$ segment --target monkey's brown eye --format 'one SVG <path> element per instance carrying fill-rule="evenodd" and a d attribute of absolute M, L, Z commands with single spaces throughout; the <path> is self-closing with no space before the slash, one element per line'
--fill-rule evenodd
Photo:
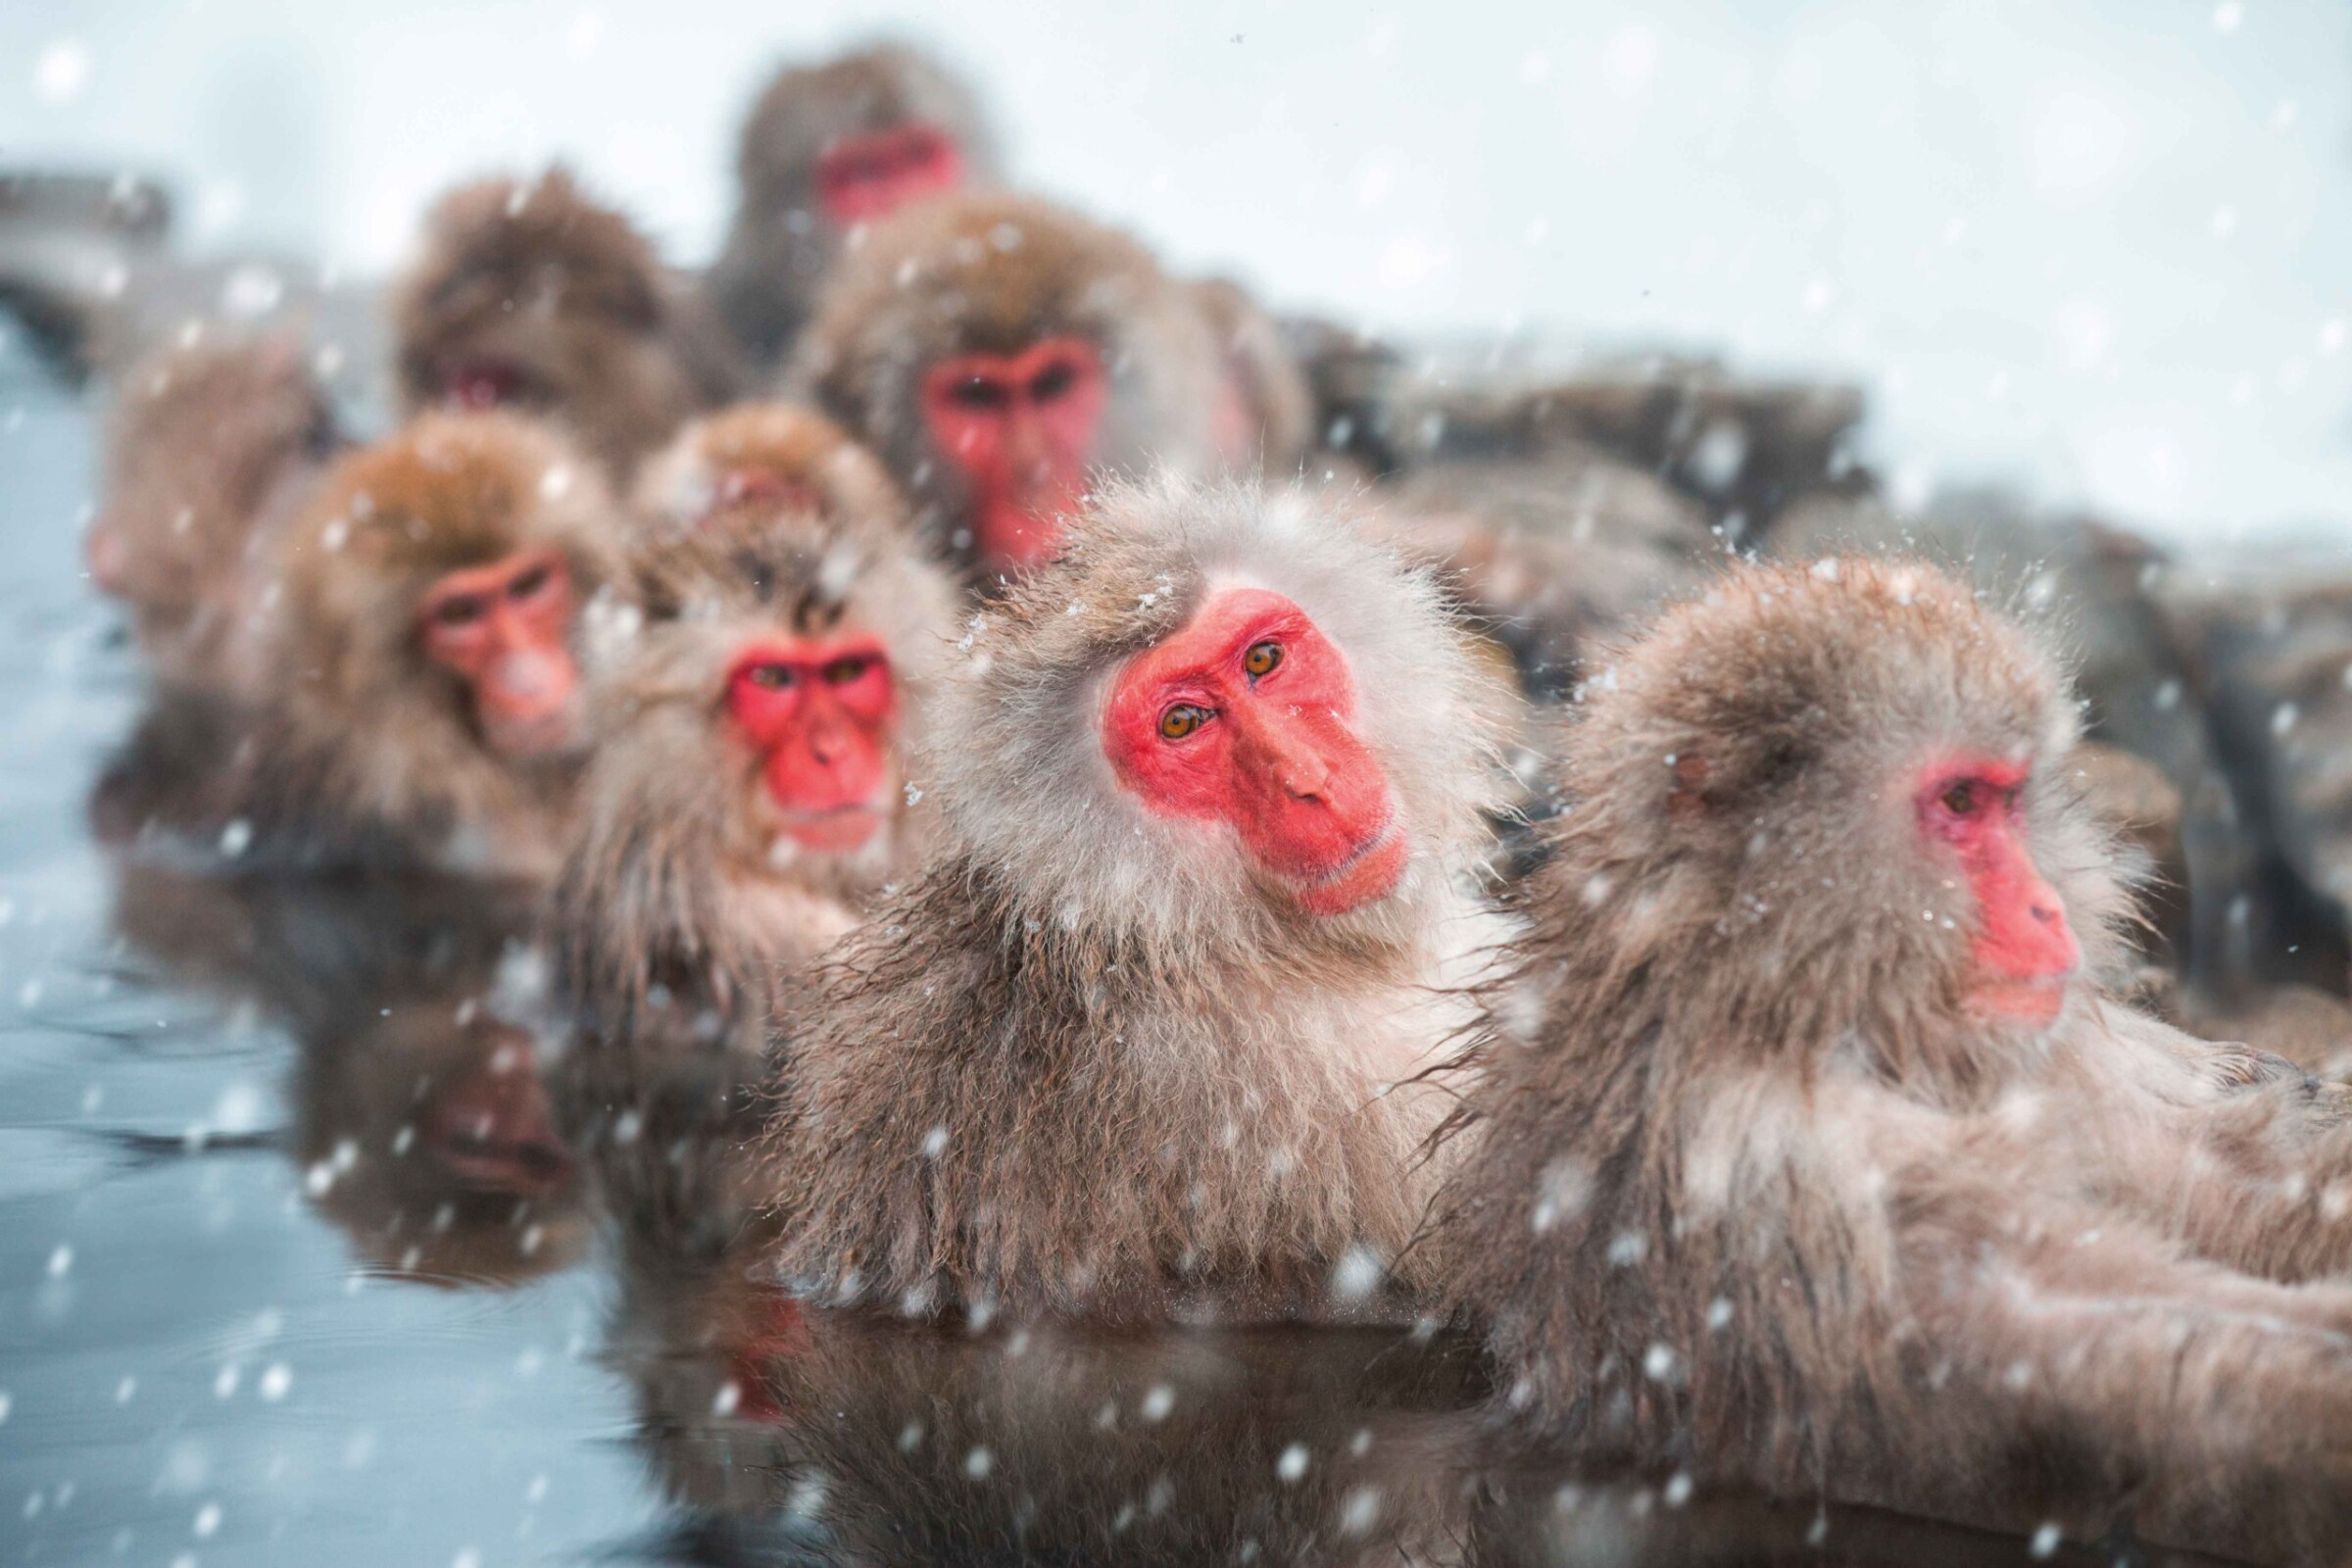
<path fill-rule="evenodd" d="M 1245 668 L 1248 674 L 1253 678 L 1261 677 L 1269 673 L 1280 664 L 1283 657 L 1282 645 L 1269 640 L 1252 645 L 1245 654 Z"/>
<path fill-rule="evenodd" d="M 1173 740 L 1182 739 L 1193 733 L 1212 715 L 1209 710 L 1192 704 L 1177 704 L 1164 710 L 1159 721 L 1159 732 L 1165 738 Z"/>
<path fill-rule="evenodd" d="M 440 601 L 432 608 L 432 619 L 441 626 L 458 627 L 473 624 L 486 614 L 486 606 L 479 595 L 464 594 L 451 596 Z"/>
<path fill-rule="evenodd" d="M 827 684 L 837 686 L 850 684 L 864 674 L 871 667 L 872 660 L 866 656 L 857 655 L 844 657 L 830 662 L 823 667 L 822 676 Z"/>
<path fill-rule="evenodd" d="M 550 568 L 543 564 L 531 567 L 515 576 L 509 585 L 508 596 L 516 601 L 526 600 L 534 596 L 547 586 L 552 576 Z"/>
<path fill-rule="evenodd" d="M 1039 403 L 1053 402 L 1069 392 L 1075 384 L 1078 374 L 1076 368 L 1065 361 L 1053 363 L 1039 371 L 1033 378 L 1029 388 L 1031 399 Z"/>
<path fill-rule="evenodd" d="M 1944 808 L 1956 817 L 1970 815 L 1977 808 L 1978 800 L 1975 782 L 1971 780 L 1959 780 L 1948 786 L 1941 796 L 1941 803 Z"/>
<path fill-rule="evenodd" d="M 798 673 L 792 665 L 781 663 L 761 663 L 751 666 L 745 673 L 745 677 L 755 686 L 768 690 L 788 689 L 798 683 Z"/>
<path fill-rule="evenodd" d="M 993 410 L 1004 408 L 1010 402 L 1007 388 L 1001 382 L 984 376 L 973 376 L 957 381 L 950 390 L 950 398 L 960 407 L 978 410 Z"/>

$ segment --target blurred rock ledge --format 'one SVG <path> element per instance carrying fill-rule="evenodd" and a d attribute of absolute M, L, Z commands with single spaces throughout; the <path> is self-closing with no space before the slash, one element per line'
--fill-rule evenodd
<path fill-rule="evenodd" d="M 12 317 L 42 357 L 73 384 L 117 375 L 143 352 L 169 338 L 219 324 L 250 330 L 292 330 L 314 346 L 318 371 L 339 397 L 365 402 L 374 399 L 386 349 L 374 285 L 347 282 L 298 258 L 258 255 L 192 261 L 176 253 L 172 242 L 174 203 L 162 181 L 134 175 L 0 170 L 0 313 Z"/>

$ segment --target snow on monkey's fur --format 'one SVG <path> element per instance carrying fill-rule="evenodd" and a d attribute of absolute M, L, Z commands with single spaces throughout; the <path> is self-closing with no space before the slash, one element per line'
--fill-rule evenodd
<path fill-rule="evenodd" d="M 1565 752 L 1570 809 L 1547 828 L 1553 857 L 1529 884 L 1518 988 L 1500 991 L 1460 1124 L 1477 1142 L 1435 1203 L 1430 1242 L 1462 1314 L 1486 1323 L 1509 1408 L 1592 1462 L 1674 1465 L 1691 1476 L 2098 1538 L 2127 1510 L 2133 1533 L 2256 1560 L 2339 1561 L 2352 1530 L 2352 1488 L 2338 1459 L 2352 1422 L 2352 1129 L 2343 1093 L 2247 1048 L 2194 1040 L 2108 999 L 2127 910 L 2101 827 L 2067 774 L 2079 715 L 2060 667 L 2034 638 L 1930 566 L 1849 560 L 1730 570 L 1706 595 L 1668 612 L 1592 682 Z M 1922 792 L 1990 761 L 2024 770 L 2009 829 L 2059 895 L 2085 956 L 2052 1020 L 1981 1010 L 1983 886 L 1923 822 Z"/>
<path fill-rule="evenodd" d="M 1402 1082 L 1449 1055 L 1504 924 L 1471 886 L 1497 782 L 1491 742 L 1514 698 L 1491 676 L 1432 583 L 1357 534 L 1350 522 L 1297 495 L 1165 480 L 1108 489 L 1073 527 L 1066 557 L 968 620 L 914 778 L 937 798 L 957 847 L 848 941 L 807 1019 L 786 1027 L 779 1111 L 770 1145 L 787 1280 L 827 1297 L 873 1298 L 913 1308 L 1148 1317 L 1196 1310 L 1247 1316 L 1368 1312 L 1399 1302 L 1377 1283 L 1416 1222 L 1434 1175 L 1416 1154 L 1441 1108 L 1438 1090 Z M 1358 694 L 1354 729 L 1387 774 L 1411 859 L 1392 893 L 1337 917 L 1310 917 L 1243 855 L 1229 825 L 1158 816 L 1117 784 L 1101 727 L 1109 685 L 1130 660 L 1181 629 L 1225 587 L 1265 587 L 1292 599 L 1347 660 Z"/>

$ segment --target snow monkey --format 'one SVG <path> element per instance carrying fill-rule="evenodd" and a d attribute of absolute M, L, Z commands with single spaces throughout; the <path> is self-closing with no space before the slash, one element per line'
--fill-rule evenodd
<path fill-rule="evenodd" d="M 129 606 L 139 646 L 163 681 L 173 687 L 247 693 L 254 679 L 253 619 L 256 568 L 269 555 L 272 538 L 316 483 L 339 443 L 332 408 L 295 341 L 283 338 L 209 341 L 160 350 L 131 369 L 117 390 L 106 441 L 102 507 L 86 537 L 86 557 L 95 585 Z"/>
<path fill-rule="evenodd" d="M 270 730 L 254 775 L 257 826 L 321 840 L 335 853 L 374 840 L 443 869 L 536 877 L 553 870 L 586 736 L 579 674 L 591 612 L 612 603 L 610 587 L 620 579 L 619 523 L 595 467 L 547 428 L 511 414 L 434 414 L 337 464 L 283 540 L 281 622 L 267 708 Z"/>
<path fill-rule="evenodd" d="M 595 203 L 564 169 L 555 167 L 533 180 L 490 178 L 452 190 L 426 216 L 421 254 L 392 291 L 396 367 L 402 399 L 410 413 L 439 407 L 518 409 L 556 418 L 595 458 L 624 479 L 641 457 L 665 442 L 683 420 L 735 395 L 739 374 L 723 332 L 697 294 L 664 271 L 652 247 L 619 213 Z"/>
<path fill-rule="evenodd" d="M 1034 568 L 1056 550 L 1061 522 L 1100 476 L 1163 467 L 1201 476 L 1220 466 L 1219 403 L 1230 391 L 1226 359 L 1198 300 L 1128 237 L 1043 203 L 1004 195 L 969 195 L 921 205 L 877 227 L 842 270 L 804 339 L 793 375 L 826 411 L 874 450 L 914 498 L 917 523 L 936 549 L 981 584 Z"/>
<path fill-rule="evenodd" d="M 2066 776 L 2079 708 L 2049 658 L 1957 583 L 1920 564 L 1850 560 L 1742 569 L 1664 616 L 1592 686 L 1565 766 L 1573 807 L 1553 827 L 1555 856 L 1533 887 L 1523 971 L 1491 1014 L 1465 1122 L 1479 1138 L 1439 1198 L 1430 1234 L 1463 1305 L 1487 1322 L 1512 1405 L 1590 1451 L 1800 1492 L 2100 1536 L 2121 1517 L 2155 1539 L 2270 1558 L 2332 1560 L 2352 1534 L 2352 1144 L 2340 1096 L 2256 1052 L 2195 1041 L 2102 998 L 2098 982 L 2122 956 L 2106 849 Z"/>
<path fill-rule="evenodd" d="M 851 234 L 911 202 L 1001 181 L 995 140 L 972 91 L 941 64 L 905 45 L 884 43 L 820 64 L 788 66 L 769 80 L 743 126 L 737 157 L 737 205 L 733 222 L 706 285 L 719 313 L 751 361 L 763 369 L 784 361 Z"/>
<path fill-rule="evenodd" d="M 1069 556 L 968 623 L 914 777 L 938 800 L 956 845 L 839 947 L 809 1012 L 782 1031 L 781 1103 L 768 1140 L 781 1224 L 780 1278 L 807 1292 L 955 1313 L 1141 1319 L 1189 1309 L 1263 1318 L 1385 1312 L 1412 1291 L 1382 1276 L 1419 1217 L 1432 1176 L 1413 1154 L 1442 1112 L 1416 1075 L 1445 1058 L 1469 1012 L 1463 992 L 1507 929 L 1466 887 L 1494 782 L 1489 738 L 1510 694 L 1445 611 L 1438 588 L 1301 497 L 1162 479 L 1150 488 L 1112 485 L 1075 525 Z"/>
<path fill-rule="evenodd" d="M 600 1031 L 624 1030 L 655 992 L 684 1013 L 705 1006 L 739 1015 L 781 964 L 810 960 L 846 929 L 883 881 L 908 872 L 926 841 L 930 808 L 910 806 L 902 749 L 917 734 L 926 692 L 953 629 L 956 590 L 941 570 L 915 554 L 899 493 L 872 458 L 821 416 L 781 404 L 742 406 L 695 422 L 640 476 L 639 508 L 653 518 L 636 552 L 635 583 L 647 621 L 594 683 L 599 748 L 583 788 L 582 823 L 555 899 L 559 953 L 575 1002 Z"/>
<path fill-rule="evenodd" d="M 845 269 L 803 345 L 798 372 L 820 403 L 878 450 L 915 496 L 923 528 L 981 584 L 1034 567 L 1056 548 L 1058 517 L 1106 470 L 1296 474 L 1313 440 L 1311 399 L 1275 323 L 1231 282 L 1172 283 L 1133 242 L 1050 207 L 1008 196 L 972 196 L 933 204 L 876 231 Z M 1689 563 L 1711 543 L 1694 512 L 1651 478 L 1578 448 L 1512 466 L 1450 464 L 1380 493 L 1400 540 L 1441 565 L 1479 615 L 1494 620 L 1539 692 L 1568 684 L 1574 649 L 1594 623 L 1689 577 Z"/>

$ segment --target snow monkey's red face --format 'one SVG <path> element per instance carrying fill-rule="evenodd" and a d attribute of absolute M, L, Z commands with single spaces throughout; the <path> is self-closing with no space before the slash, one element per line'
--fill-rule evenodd
<path fill-rule="evenodd" d="M 1186 626 L 1130 661 L 1114 681 L 1102 720 L 1103 750 L 1121 785 L 1157 815 L 1229 825 L 1242 853 L 1305 913 L 1337 916 L 1386 897 L 1399 881 L 1410 852 L 1387 774 L 1355 726 L 1356 690 L 1347 657 L 1291 599 L 1261 588 L 1229 587 L 1213 594 Z"/>
<path fill-rule="evenodd" d="M 579 724 L 578 672 L 568 643 L 576 597 L 568 564 L 560 551 L 524 551 L 479 566 L 447 572 L 426 590 L 417 608 L 418 634 L 426 657 L 464 682 L 476 728 L 491 749 L 510 758 L 538 756 L 562 749 L 574 741 Z"/>
<path fill-rule="evenodd" d="M 957 145 L 943 127 L 926 122 L 914 122 L 889 128 L 836 139 L 819 156 L 816 168 L 817 193 L 827 215 L 840 226 L 875 222 L 914 200 L 952 192 L 963 183 L 963 158 Z"/>
<path fill-rule="evenodd" d="M 760 777 L 785 834 L 805 849 L 847 854 L 863 846 L 889 817 L 893 733 L 898 705 L 892 665 L 880 639 L 862 634 L 839 637 L 760 639 L 738 654 L 727 682 L 726 709 L 735 725 L 760 758 Z"/>
<path fill-rule="evenodd" d="M 1110 389 L 1100 353 L 1083 337 L 1059 336 L 1044 338 L 1017 354 L 965 354 L 939 361 L 925 371 L 922 395 L 923 416 L 937 450 L 966 477 L 971 498 L 973 548 L 983 567 L 1009 572 L 1028 570 L 1054 555 L 1059 543 L 1060 519 L 1075 510 L 1084 493 Z"/>
<path fill-rule="evenodd" d="M 1966 995 L 1979 1013 L 2039 1025 L 2054 1020 L 2064 1005 L 2067 983 L 2080 966 L 2081 953 L 2061 897 L 2036 866 L 2025 842 L 2020 802 L 2027 771 L 2015 762 L 1964 755 L 1932 761 L 1915 774 L 1913 796 L 1919 832 L 1932 857 L 1956 859 L 1976 906 L 1977 924 L 1972 943 Z"/>

